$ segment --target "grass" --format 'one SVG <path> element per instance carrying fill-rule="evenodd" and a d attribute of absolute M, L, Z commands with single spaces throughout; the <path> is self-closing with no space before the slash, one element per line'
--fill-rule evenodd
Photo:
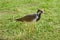
<path fill-rule="evenodd" d="M 60 0 L 0 0 L 0 40 L 60 40 Z M 42 18 L 37 22 L 32 24 L 30 23 L 26 23 L 16 22 L 15 19 L 18 18 L 22 17 L 28 14 L 34 13 L 39 9 L 44 9 L 45 10 L 43 15 L 42 13 Z"/>

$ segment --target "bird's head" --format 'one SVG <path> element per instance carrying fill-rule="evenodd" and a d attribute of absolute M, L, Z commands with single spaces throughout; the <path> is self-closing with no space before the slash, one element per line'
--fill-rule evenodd
<path fill-rule="evenodd" d="M 43 10 L 38 9 L 37 12 L 39 14 L 43 13 Z"/>

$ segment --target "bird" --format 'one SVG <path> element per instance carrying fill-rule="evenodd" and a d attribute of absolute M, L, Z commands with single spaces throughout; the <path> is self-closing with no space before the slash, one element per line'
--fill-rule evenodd
<path fill-rule="evenodd" d="M 40 20 L 41 16 L 41 15 L 43 12 L 43 10 L 39 9 L 38 9 L 36 13 L 27 15 L 23 17 L 16 19 L 16 21 L 25 22 L 36 22 Z"/>

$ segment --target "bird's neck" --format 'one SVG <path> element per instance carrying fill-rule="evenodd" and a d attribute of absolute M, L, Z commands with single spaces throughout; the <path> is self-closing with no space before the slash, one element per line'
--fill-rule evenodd
<path fill-rule="evenodd" d="M 36 15 L 38 16 L 38 19 L 35 21 L 38 21 L 41 17 L 41 13 Z"/>
<path fill-rule="evenodd" d="M 37 17 L 41 17 L 41 13 L 36 14 L 39 16 Z"/>

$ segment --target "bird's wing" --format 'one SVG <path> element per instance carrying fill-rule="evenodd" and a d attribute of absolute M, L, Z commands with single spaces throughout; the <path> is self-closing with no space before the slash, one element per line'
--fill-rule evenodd
<path fill-rule="evenodd" d="M 18 19 L 18 20 L 23 21 L 29 21 L 27 22 L 31 21 L 36 18 L 36 14 L 32 14 L 34 15 L 28 15 Z"/>

